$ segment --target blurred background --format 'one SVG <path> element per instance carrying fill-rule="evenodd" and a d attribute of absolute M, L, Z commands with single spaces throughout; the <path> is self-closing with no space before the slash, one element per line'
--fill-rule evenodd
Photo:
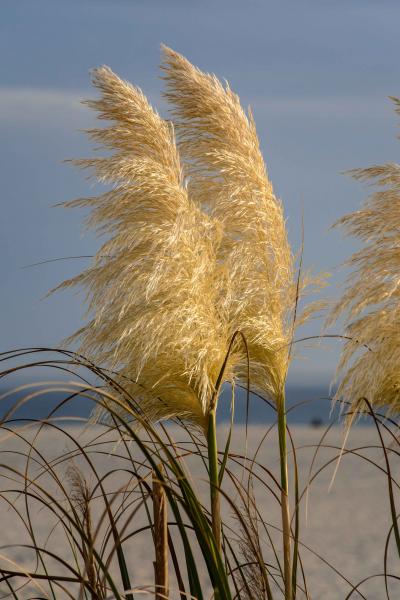
<path fill-rule="evenodd" d="M 190 2 L 179 0 L 2 0 L 0 7 L 0 84 L 1 172 L 0 271 L 2 284 L 0 298 L 0 351 L 29 346 L 59 347 L 63 338 L 79 328 L 84 318 L 83 296 L 66 291 L 43 299 L 49 289 L 83 269 L 89 258 L 62 260 L 29 267 L 32 263 L 72 256 L 94 254 L 100 242 L 82 228 L 83 212 L 51 207 L 58 202 L 95 193 L 99 189 L 85 179 L 85 174 L 61 162 L 65 159 L 90 156 L 94 153 L 81 130 L 94 124 L 94 115 L 79 102 L 96 94 L 90 87 L 90 68 L 104 64 L 142 89 L 162 115 L 167 115 L 159 76 L 160 42 L 172 47 L 202 69 L 228 80 L 244 104 L 252 106 L 267 166 L 276 191 L 284 202 L 290 238 L 296 251 L 300 246 L 302 213 L 305 230 L 304 266 L 313 270 L 331 273 L 330 284 L 323 294 L 330 299 L 338 295 L 347 271 L 337 268 L 357 247 L 330 226 L 339 216 L 357 209 L 369 190 L 342 173 L 347 169 L 398 160 L 398 125 L 388 95 L 400 95 L 398 22 L 400 18 L 400 5 L 397 1 L 341 0 L 319 0 L 274 2 L 270 0 L 229 0 Z M 332 341 L 308 347 L 304 344 L 297 347 L 299 358 L 294 361 L 288 383 L 293 390 L 316 389 L 327 391 L 336 366 L 340 343 Z M 308 323 L 303 335 L 320 334 L 321 320 Z M 339 324 L 332 331 L 341 333 Z"/>

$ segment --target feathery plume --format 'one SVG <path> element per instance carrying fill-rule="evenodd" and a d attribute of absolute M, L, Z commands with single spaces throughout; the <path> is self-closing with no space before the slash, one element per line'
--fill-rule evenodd
<path fill-rule="evenodd" d="M 60 287 L 81 285 L 86 289 L 88 310 L 92 320 L 69 339 L 79 339 L 81 352 L 97 363 L 115 368 L 123 380 L 124 387 L 134 394 L 149 419 L 156 420 L 178 416 L 203 426 L 217 376 L 227 350 L 229 339 L 216 308 L 217 284 L 215 266 L 215 256 L 221 235 L 219 223 L 203 212 L 191 199 L 186 188 L 172 125 L 164 120 L 154 111 L 141 91 L 119 78 L 106 66 L 93 71 L 93 84 L 101 91 L 101 99 L 85 102 L 99 113 L 99 118 L 113 121 L 110 127 L 88 130 L 88 135 L 111 154 L 105 157 L 72 161 L 79 166 L 92 169 L 100 181 L 112 185 L 111 190 L 99 196 L 67 202 L 66 206 L 82 206 L 91 208 L 86 224 L 108 237 L 88 269 L 76 277 L 63 283 Z"/>
<path fill-rule="evenodd" d="M 177 132 L 179 150 L 187 163 L 189 194 L 201 209 L 222 224 L 222 235 L 216 256 L 220 274 L 219 312 L 225 315 L 231 334 L 239 330 L 246 339 L 250 362 L 250 381 L 252 387 L 268 395 L 277 405 L 281 477 L 281 499 L 284 563 L 285 598 L 292 598 L 290 523 L 286 437 L 285 383 L 291 353 L 294 330 L 301 320 L 297 315 L 297 303 L 306 283 L 304 279 L 295 280 L 294 259 L 288 240 L 282 204 L 275 196 L 260 149 L 254 121 L 251 112 L 245 113 L 236 94 L 213 75 L 203 73 L 182 56 L 165 46 L 163 67 L 167 88 L 166 97 L 172 105 L 172 113 Z M 247 364 L 244 355 L 234 366 L 235 376 L 243 380 L 247 374 Z"/>
<path fill-rule="evenodd" d="M 288 241 L 282 205 L 275 195 L 263 160 L 252 114 L 243 112 L 238 96 L 214 76 L 202 73 L 174 51 L 164 47 L 167 99 L 174 104 L 173 116 L 179 136 L 178 153 L 171 124 L 161 119 L 138 89 L 121 80 L 106 67 L 94 71 L 93 84 L 101 91 L 101 99 L 86 103 L 99 112 L 99 118 L 113 121 L 108 128 L 88 130 L 91 138 L 112 154 L 105 157 L 73 161 L 79 166 L 92 169 L 99 180 L 112 185 L 112 189 L 99 197 L 76 200 L 66 205 L 90 207 L 87 225 L 110 237 L 98 251 L 91 268 L 60 286 L 83 285 L 86 289 L 90 322 L 72 337 L 80 339 L 80 351 L 96 363 L 114 367 L 122 378 L 134 380 L 130 387 L 148 418 L 155 420 L 179 416 L 203 427 L 207 437 L 212 522 L 216 551 L 221 550 L 221 530 L 218 457 L 216 431 L 216 401 L 220 383 L 235 378 L 247 380 L 247 353 L 236 343 L 231 345 L 237 332 L 243 334 L 249 351 L 251 384 L 273 399 L 277 404 L 281 474 L 281 497 L 284 556 L 285 598 L 291 599 L 290 530 L 286 438 L 285 383 L 295 325 L 299 323 L 296 304 L 305 287 L 305 277 L 296 282 L 292 252 Z M 184 177 L 179 152 L 186 161 Z M 219 372 L 227 357 L 222 382 Z"/>
<path fill-rule="evenodd" d="M 357 413 L 369 410 L 362 398 L 366 398 L 376 407 L 386 407 L 391 413 L 400 411 L 400 284 L 400 249 L 399 242 L 400 220 L 400 164 L 386 164 L 363 169 L 356 169 L 349 172 L 353 177 L 362 181 L 372 181 L 379 189 L 369 197 L 360 210 L 342 217 L 333 225 L 343 227 L 345 233 L 361 240 L 363 247 L 351 257 L 347 263 L 353 270 L 347 281 L 347 287 L 342 297 L 334 307 L 329 319 L 330 324 L 345 314 L 346 335 L 350 338 L 346 343 L 338 367 L 337 376 L 340 380 L 335 399 L 343 399 L 350 402 L 353 414 L 349 419 L 350 423 Z M 400 115 L 400 99 L 393 98 L 396 113 Z"/>
<path fill-rule="evenodd" d="M 81 470 L 71 461 L 67 469 L 66 475 L 70 485 L 70 501 L 76 512 L 84 533 L 82 540 L 81 552 L 84 563 L 85 571 L 86 576 L 91 587 L 91 600 L 101 600 L 106 597 L 106 593 L 99 579 L 95 559 L 94 561 L 95 539 L 93 533 L 93 529 L 91 505 L 92 495 L 87 482 Z M 79 596 L 79 600 L 83 599 L 85 596 L 84 586 L 82 585 Z"/>
<path fill-rule="evenodd" d="M 163 68 L 167 89 L 165 96 L 172 105 L 172 113 L 177 133 L 179 151 L 187 161 L 188 187 L 191 196 L 203 210 L 222 223 L 223 235 L 216 255 L 220 270 L 221 290 L 219 301 L 222 312 L 227 315 L 231 333 L 239 329 L 244 334 L 249 348 L 252 385 L 276 399 L 282 392 L 287 372 L 294 306 L 296 302 L 296 289 L 294 273 L 294 261 L 288 241 L 282 204 L 274 194 L 259 146 L 255 125 L 251 112 L 247 115 L 241 106 L 238 96 L 213 75 L 203 73 L 182 56 L 169 48 L 163 46 L 164 56 Z M 236 375 L 245 378 L 246 366 L 244 360 L 236 366 Z"/>
<path fill-rule="evenodd" d="M 93 71 L 93 83 L 101 93 L 100 99 L 85 102 L 99 113 L 99 118 L 112 121 L 111 126 L 88 130 L 89 136 L 108 152 L 108 156 L 72 161 L 79 167 L 92 169 L 98 180 L 113 187 L 98 197 L 79 199 L 64 205 L 90 208 L 87 225 L 108 236 L 88 269 L 59 287 L 82 286 L 86 289 L 89 323 L 69 339 L 79 339 L 81 352 L 97 363 L 114 368 L 123 377 L 134 381 L 128 388 L 139 401 L 147 416 L 153 420 L 178 416 L 204 425 L 218 374 L 233 335 L 239 329 L 245 337 L 249 348 L 251 384 L 275 400 L 282 396 L 289 361 L 297 299 L 308 282 L 304 276 L 297 287 L 294 275 L 294 260 L 288 240 L 282 204 L 274 194 L 260 149 L 253 118 L 242 110 L 238 96 L 214 76 L 203 73 L 178 54 L 164 47 L 168 99 L 174 104 L 174 123 L 179 136 L 179 151 L 186 160 L 184 173 L 175 141 L 173 125 L 159 117 L 140 90 L 120 79 L 106 66 Z M 247 379 L 246 353 L 236 343 L 227 364 L 224 380 Z M 303 320 L 296 314 L 296 325 Z"/>

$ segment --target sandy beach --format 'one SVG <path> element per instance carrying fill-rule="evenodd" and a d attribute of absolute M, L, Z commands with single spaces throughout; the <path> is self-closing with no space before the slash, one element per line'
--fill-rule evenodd
<path fill-rule="evenodd" d="M 306 577 L 308 597 L 314 600 L 337 600 L 346 598 L 352 587 L 364 579 L 383 573 L 386 536 L 390 528 L 389 503 L 384 472 L 385 462 L 374 427 L 354 427 L 345 448 L 354 450 L 352 454 L 345 452 L 332 485 L 332 478 L 339 450 L 343 440 L 343 430 L 337 426 L 329 431 L 324 440 L 325 448 L 320 448 L 312 466 L 312 474 L 331 459 L 332 463 L 314 478 L 308 493 L 301 498 L 300 508 L 301 530 L 301 558 Z M 98 436 L 103 430 L 96 425 L 85 432 L 78 426 L 67 426 L 67 435 L 51 428 L 41 430 L 36 446 L 40 453 L 32 453 L 28 468 L 32 481 L 39 472 L 42 458 L 55 459 L 67 451 L 76 452 L 75 439 L 81 443 L 95 440 L 90 455 L 100 473 L 126 466 L 119 446 Z M 16 506 L 25 514 L 24 500 L 12 491 L 5 495 L 11 501 L 7 507 L 3 499 L 1 510 L 1 542 L 2 566 L 9 569 L 24 567 L 27 571 L 36 567 L 32 550 L 21 545 L 31 543 L 25 527 L 15 511 Z M 38 543 L 67 560 L 71 559 L 70 533 L 56 521 L 49 503 L 30 500 L 29 512 Z M 21 479 L 8 468 L 25 470 L 27 445 L 23 438 L 32 438 L 35 430 L 17 429 L 13 433 L 1 432 L 1 489 L 21 489 Z M 147 531 L 126 542 L 126 555 L 132 575 L 132 587 L 151 585 L 153 580 L 153 547 Z M 324 430 L 297 425 L 291 428 L 299 467 L 300 490 L 304 491 L 309 480 L 311 463 Z M 270 525 L 270 533 L 280 553 L 279 505 L 255 479 L 255 495 L 264 518 Z M 68 495 L 71 484 L 67 475 L 69 465 L 78 466 L 91 487 L 96 483 L 88 463 L 75 458 L 67 463 L 54 462 L 54 468 Z M 276 436 L 273 431 L 259 450 L 258 461 L 277 475 L 278 469 Z M 387 599 L 384 577 L 374 577 L 360 586 L 361 595 L 355 591 L 349 598 Z M 267 428 L 261 425 L 250 427 L 248 441 L 248 456 L 252 457 Z M 201 494 L 206 494 L 204 483 L 204 468 L 199 460 L 190 463 L 194 484 Z M 107 489 L 115 491 L 132 479 L 121 471 L 104 481 Z M 237 426 L 231 452 L 244 453 L 244 427 Z M 223 505 L 224 516 L 233 531 L 227 534 L 233 539 L 239 532 L 238 524 L 232 517 L 232 511 L 226 501 Z M 49 475 L 42 474 L 31 486 L 40 485 L 42 497 L 55 486 Z M 397 576 L 396 548 L 392 542 L 389 546 L 388 572 Z M 388 582 L 391 598 L 400 598 L 400 584 L 394 579 Z M 135 515 L 132 531 L 146 523 L 143 509 Z M 100 500 L 94 502 L 93 517 L 95 524 L 104 509 Z M 226 477 L 223 489 L 239 504 L 237 495 Z M 182 434 L 172 427 L 170 432 L 183 449 Z M 399 458 L 392 456 L 393 477 L 399 474 Z M 265 559 L 273 561 L 272 550 L 265 541 Z M 54 572 L 65 573 L 65 569 L 51 558 Z M 227 426 L 222 426 L 219 433 L 221 445 L 227 434 Z M 232 472 L 241 480 L 241 467 L 232 465 Z M 28 586 L 17 598 L 29 597 Z M 63 503 L 63 495 L 59 490 L 55 496 Z M 177 597 L 171 581 L 171 598 Z M 6 595 L 8 589 L 3 582 L 1 592 Z M 131 450 L 137 458 L 138 451 L 131 445 Z M 299 591 L 298 599 L 307 597 Z M 66 597 L 59 591 L 56 598 Z M 368 459 L 374 460 L 378 466 L 371 464 Z"/>

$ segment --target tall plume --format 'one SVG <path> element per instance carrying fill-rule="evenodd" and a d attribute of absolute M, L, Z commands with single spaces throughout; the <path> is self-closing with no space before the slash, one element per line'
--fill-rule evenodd
<path fill-rule="evenodd" d="M 148 418 L 154 420 L 179 416 L 205 427 L 219 372 L 235 332 L 240 331 L 248 343 L 251 385 L 275 399 L 282 397 L 289 360 L 298 297 L 306 286 L 306 276 L 297 283 L 294 274 L 294 259 L 288 241 L 282 205 L 273 192 L 260 149 L 253 118 L 241 108 L 238 96 L 214 76 L 202 73 L 181 56 L 166 47 L 163 67 L 167 84 L 167 98 L 173 105 L 173 126 L 154 111 L 141 91 L 118 77 L 106 66 L 93 71 L 93 83 L 101 93 L 100 99 L 85 102 L 98 113 L 99 119 L 111 121 L 111 126 L 88 130 L 89 137 L 106 152 L 106 156 L 72 161 L 78 166 L 91 169 L 99 181 L 111 185 L 111 189 L 100 196 L 80 199 L 65 203 L 69 207 L 89 207 L 88 225 L 107 237 L 88 270 L 58 286 L 84 286 L 90 321 L 70 339 L 79 340 L 81 352 L 96 363 L 116 370 L 124 386 L 134 394 Z M 223 381 L 247 378 L 247 355 L 238 339 L 227 362 Z M 178 134 L 178 146 L 175 142 L 174 127 Z M 303 319 L 297 315 L 296 324 Z"/>
<path fill-rule="evenodd" d="M 352 411 L 356 413 L 368 410 L 363 398 L 366 398 L 377 407 L 385 406 L 392 412 L 399 412 L 400 408 L 400 280 L 399 276 L 400 270 L 400 165 L 393 164 L 384 165 L 350 171 L 351 175 L 361 181 L 372 181 L 379 189 L 369 197 L 360 210 L 343 217 L 334 224 L 342 227 L 347 234 L 359 239 L 363 244 L 362 248 L 352 256 L 347 264 L 354 269 L 348 279 L 346 291 L 331 313 L 330 322 L 334 322 L 339 316 L 345 316 L 346 334 L 350 338 L 345 345 L 338 368 L 339 386 L 335 398 L 350 401 Z M 396 113 L 400 115 L 400 99 L 393 98 Z"/>
<path fill-rule="evenodd" d="M 94 258 L 92 265 L 80 275 L 63 283 L 60 287 L 80 285 L 86 289 L 88 310 L 91 320 L 70 339 L 79 339 L 81 352 L 96 362 L 117 369 L 125 387 L 135 395 L 149 418 L 156 420 L 179 415 L 203 426 L 214 383 L 227 349 L 229 338 L 216 307 L 218 288 L 215 266 L 216 253 L 220 238 L 220 225 L 197 206 L 189 196 L 174 138 L 173 127 L 154 111 L 141 91 L 119 78 L 106 66 L 93 71 L 93 83 L 101 93 L 100 99 L 85 102 L 98 112 L 98 118 L 112 121 L 110 127 L 87 130 L 90 138 L 108 152 L 108 156 L 72 161 L 79 166 L 91 169 L 99 181 L 112 185 L 111 190 L 97 197 L 80 199 L 65 203 L 69 207 L 90 207 L 87 225 L 108 237 Z"/>
<path fill-rule="evenodd" d="M 182 56 L 167 47 L 163 47 L 164 55 L 163 70 L 167 88 L 166 97 L 172 106 L 172 114 L 176 128 L 179 150 L 187 162 L 190 195 L 202 209 L 222 224 L 223 234 L 217 255 L 221 279 L 220 309 L 227 317 L 231 331 L 240 330 L 245 335 L 249 347 L 252 384 L 275 398 L 280 394 L 286 377 L 296 293 L 293 256 L 288 242 L 282 205 L 274 194 L 261 153 L 252 115 L 244 112 L 236 95 L 213 75 L 203 73 Z M 242 378 L 245 374 L 245 361 L 237 366 L 237 372 Z"/>

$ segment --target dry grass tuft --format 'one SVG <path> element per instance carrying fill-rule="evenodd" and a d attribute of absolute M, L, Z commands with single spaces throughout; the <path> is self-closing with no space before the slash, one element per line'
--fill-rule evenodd
<path fill-rule="evenodd" d="M 129 389 L 150 419 L 155 420 L 178 416 L 205 427 L 218 375 L 235 332 L 240 331 L 248 342 L 251 385 L 275 400 L 282 397 L 289 360 L 294 321 L 302 321 L 296 313 L 297 301 L 307 282 L 304 276 L 298 284 L 295 275 L 295 261 L 288 242 L 282 205 L 274 194 L 260 150 L 253 118 L 244 112 L 236 95 L 213 76 L 204 74 L 170 49 L 164 48 L 167 97 L 174 105 L 174 123 L 179 134 L 179 153 L 175 142 L 173 126 L 154 111 L 140 90 L 121 80 L 106 66 L 94 71 L 93 82 L 101 94 L 100 99 L 86 103 L 112 124 L 108 127 L 88 130 L 89 136 L 109 154 L 103 157 L 73 161 L 79 167 L 92 169 L 98 180 L 113 186 L 111 190 L 99 196 L 67 202 L 66 206 L 91 208 L 86 224 L 109 237 L 97 253 L 91 267 L 59 287 L 82 285 L 86 290 L 90 322 L 71 338 L 80 340 L 80 352 L 95 362 L 118 370 L 120 377 L 134 380 Z M 228 358 L 223 381 L 247 380 L 247 354 L 238 337 Z"/>
<path fill-rule="evenodd" d="M 99 364 L 106 364 L 118 369 L 121 376 L 137 381 L 127 388 L 139 399 L 143 409 L 152 420 L 177 416 L 202 424 L 218 372 L 227 348 L 227 336 L 216 308 L 217 283 L 215 269 L 215 255 L 220 236 L 219 225 L 200 210 L 190 198 L 184 182 L 182 169 L 174 138 L 173 128 L 154 111 L 140 90 L 121 80 L 106 66 L 94 71 L 93 82 L 102 94 L 101 99 L 86 103 L 99 112 L 99 118 L 111 120 L 113 124 L 107 128 L 89 130 L 90 137 L 113 154 L 107 157 L 73 161 L 79 166 L 92 169 L 99 180 L 113 185 L 112 189 L 100 196 L 68 202 L 66 206 L 86 206 L 92 209 L 86 224 L 109 237 L 97 253 L 92 266 L 74 279 L 64 282 L 60 287 L 82 285 L 87 289 L 88 311 L 94 316 L 87 325 L 72 337 L 80 340 L 80 351 Z"/>
<path fill-rule="evenodd" d="M 399 280 L 400 258 L 399 242 L 400 218 L 400 164 L 386 164 L 363 169 L 355 169 L 349 173 L 358 180 L 372 182 L 380 189 L 369 197 L 360 210 L 343 217 L 334 224 L 343 228 L 347 235 L 353 236 L 363 242 L 363 247 L 351 257 L 347 264 L 353 268 L 344 294 L 333 310 L 330 319 L 331 323 L 344 314 L 346 319 L 346 333 L 351 339 L 347 341 L 338 368 L 338 375 L 341 379 L 336 396 L 350 402 L 354 411 L 368 412 L 368 408 L 362 398 L 367 398 L 376 407 L 386 406 L 391 412 L 400 412 L 400 375 L 398 366 L 400 362 L 400 310 L 399 306 L 400 292 Z M 393 98 L 396 112 L 400 115 L 400 100 Z"/>
<path fill-rule="evenodd" d="M 282 393 L 287 372 L 294 311 L 297 293 L 302 293 L 306 280 L 300 282 L 299 290 L 296 289 L 294 259 L 288 240 L 282 204 L 274 193 L 260 149 L 254 121 L 251 112 L 245 113 L 236 94 L 213 75 L 203 73 L 182 56 L 164 46 L 164 69 L 167 88 L 166 97 L 172 105 L 172 113 L 177 131 L 179 150 L 187 162 L 189 192 L 199 206 L 222 224 L 223 234 L 217 257 L 221 273 L 221 309 L 226 315 L 232 332 L 239 329 L 245 336 L 249 347 L 252 385 L 275 399 Z M 237 375 L 244 379 L 246 366 L 243 360 L 237 367 Z"/>
<path fill-rule="evenodd" d="M 94 555 L 95 541 L 93 533 L 93 527 L 91 509 L 92 494 L 82 471 L 72 461 L 67 470 L 66 474 L 70 484 L 70 500 L 72 505 L 76 510 L 84 535 L 81 540 L 81 552 L 84 563 L 86 578 L 91 589 L 90 600 L 102 600 L 106 598 L 106 591 L 100 581 L 99 575 Z M 85 590 L 83 584 L 81 587 L 79 600 L 85 598 Z"/>

